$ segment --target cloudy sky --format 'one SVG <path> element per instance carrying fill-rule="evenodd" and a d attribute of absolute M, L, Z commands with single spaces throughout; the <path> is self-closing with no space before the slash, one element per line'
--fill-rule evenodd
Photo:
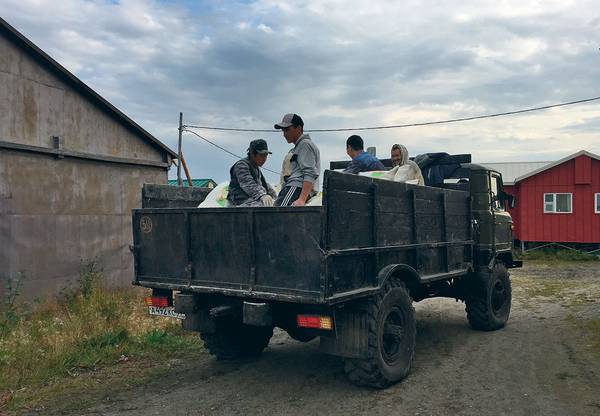
<path fill-rule="evenodd" d="M 184 113 L 184 124 L 269 129 L 286 111 L 301 114 L 308 129 L 339 128 L 414 123 L 495 113 L 600 96 L 600 11 L 597 1 L 511 0 L 412 1 L 382 0 L 227 1 L 75 0 L 0 0 L 0 15 L 69 70 L 170 147 L 176 149 L 179 111 Z M 362 132 L 366 145 L 377 147 L 379 156 L 388 157 L 388 148 L 395 142 L 405 143 L 412 155 L 427 152 L 471 153 L 477 162 L 555 160 L 582 149 L 600 153 L 600 101 L 516 116 L 444 125 Z M 210 177 L 223 182 L 234 158 L 189 134 L 184 134 L 184 154 L 194 177 Z M 288 146 L 278 133 L 217 133 L 211 130 L 197 132 L 238 154 L 244 153 L 250 138 L 266 138 L 273 152 L 265 167 L 278 171 Z M 332 160 L 345 160 L 345 140 L 350 133 L 313 133 L 312 137 L 320 148 L 324 168 Z"/>

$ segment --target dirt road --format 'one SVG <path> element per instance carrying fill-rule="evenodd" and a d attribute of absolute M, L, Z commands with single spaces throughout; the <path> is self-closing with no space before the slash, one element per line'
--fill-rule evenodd
<path fill-rule="evenodd" d="M 520 270 L 513 271 L 513 309 L 507 328 L 489 333 L 472 331 L 467 325 L 463 304 L 446 299 L 434 299 L 417 304 L 418 334 L 416 355 L 412 373 L 406 380 L 385 390 L 375 390 L 355 387 L 346 380 L 340 359 L 318 353 L 318 341 L 302 344 L 292 340 L 283 332 L 277 332 L 260 360 L 245 362 L 220 362 L 205 354 L 196 359 L 173 362 L 170 370 L 159 379 L 145 385 L 123 390 L 84 412 L 90 415 L 264 415 L 268 414 L 303 415 L 321 414 L 344 415 L 600 415 L 600 350 L 581 326 L 588 319 L 600 319 L 600 262 L 550 266 L 531 264 Z"/>

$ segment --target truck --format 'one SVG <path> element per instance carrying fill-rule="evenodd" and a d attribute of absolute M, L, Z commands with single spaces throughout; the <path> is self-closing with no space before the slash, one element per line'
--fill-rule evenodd
<path fill-rule="evenodd" d="M 513 256 L 512 243 L 513 222 L 506 208 L 514 205 L 514 198 L 503 190 L 501 174 L 478 164 L 460 163 L 437 186 L 421 186 L 326 170 L 323 177 L 322 206 L 233 208 L 143 208 L 133 210 L 134 284 L 152 289 L 146 301 L 151 313 L 181 319 L 184 330 L 198 331 L 206 349 L 220 360 L 259 356 L 268 344 L 275 327 L 281 328 L 297 341 L 308 342 L 318 337 L 320 351 L 344 358 L 344 372 L 357 385 L 384 388 L 407 377 L 413 361 L 416 337 L 416 319 L 413 303 L 435 297 L 448 297 L 464 302 L 468 324 L 475 330 L 490 331 L 504 327 L 509 317 L 511 305 L 511 284 L 508 269 L 522 266 Z"/>

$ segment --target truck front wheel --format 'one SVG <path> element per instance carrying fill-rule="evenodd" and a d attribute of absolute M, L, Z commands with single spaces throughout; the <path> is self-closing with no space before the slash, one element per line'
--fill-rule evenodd
<path fill-rule="evenodd" d="M 499 329 L 505 326 L 510 314 L 512 294 L 508 270 L 504 264 L 500 263 L 496 263 L 491 272 L 487 271 L 481 271 L 474 274 L 470 283 L 473 285 L 469 291 L 471 294 L 465 298 L 467 318 L 472 328 L 477 330 L 490 331 Z"/>
<path fill-rule="evenodd" d="M 200 336 L 204 343 L 205 348 L 213 355 L 222 360 L 253 357 L 260 355 L 269 342 L 273 334 L 273 327 L 257 326 L 246 325 L 232 317 L 224 317 L 217 320 L 215 333 L 201 333 Z"/>
<path fill-rule="evenodd" d="M 390 279 L 379 295 L 370 299 L 367 303 L 368 358 L 360 359 L 347 359 L 345 363 L 345 370 L 349 379 L 356 384 L 379 388 L 383 388 L 406 377 L 409 372 L 413 360 L 416 337 L 416 320 L 411 298 L 403 282 Z"/>

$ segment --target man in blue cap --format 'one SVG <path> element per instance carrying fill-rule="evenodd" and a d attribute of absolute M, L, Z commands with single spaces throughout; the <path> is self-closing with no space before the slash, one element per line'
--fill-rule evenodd
<path fill-rule="evenodd" d="M 264 165 L 270 152 L 269 152 L 266 141 L 262 139 L 257 139 L 250 142 L 248 150 L 247 157 L 236 162 L 230 170 L 230 177 L 229 192 L 227 198 L 231 205 L 243 207 L 272 206 L 277 195 L 273 188 L 269 185 L 260 171 L 260 167 Z"/>

